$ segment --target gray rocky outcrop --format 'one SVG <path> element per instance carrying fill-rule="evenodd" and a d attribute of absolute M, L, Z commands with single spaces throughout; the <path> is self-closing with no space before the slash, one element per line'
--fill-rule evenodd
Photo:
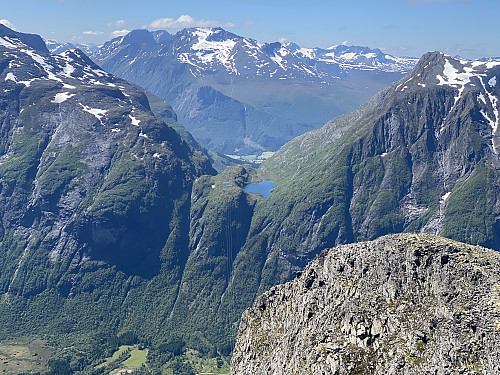
<path fill-rule="evenodd" d="M 287 374 L 500 374 L 500 253 L 491 250 L 425 234 L 401 234 L 382 237 L 374 241 L 339 246 L 322 252 L 293 281 L 274 287 L 259 297 L 243 315 L 232 360 L 232 375 Z"/>

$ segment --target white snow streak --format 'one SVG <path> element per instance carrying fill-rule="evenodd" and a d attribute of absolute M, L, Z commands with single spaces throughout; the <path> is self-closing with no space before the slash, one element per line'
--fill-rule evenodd
<path fill-rule="evenodd" d="M 0 38 L 0 45 L 10 49 L 16 49 L 17 47 L 17 46 L 11 43 L 5 39 L 1 37 Z"/>
<path fill-rule="evenodd" d="M 47 74 L 48 75 L 48 79 L 51 80 L 57 81 L 62 83 L 62 82 L 61 78 L 57 77 L 53 72 L 54 67 L 49 64 L 44 58 L 33 51 L 32 50 L 28 50 L 22 49 L 24 50 L 20 50 L 25 53 L 31 57 Z"/>
<path fill-rule="evenodd" d="M 444 204 L 448 198 L 450 196 L 451 192 L 448 192 L 446 193 L 441 197 L 440 202 L 442 204 Z"/>
<path fill-rule="evenodd" d="M 80 103 L 81 107 L 82 105 L 83 110 L 91 114 L 97 118 L 101 123 L 102 125 L 102 117 L 104 117 L 106 115 L 107 111 L 102 109 L 92 108 L 84 105 Z"/>

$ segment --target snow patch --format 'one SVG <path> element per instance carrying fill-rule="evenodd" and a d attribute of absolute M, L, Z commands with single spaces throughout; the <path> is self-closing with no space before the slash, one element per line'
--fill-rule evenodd
<path fill-rule="evenodd" d="M 448 192 L 446 193 L 441 197 L 440 202 L 442 204 L 444 204 L 448 198 L 450 196 L 451 192 Z"/>
<path fill-rule="evenodd" d="M 443 76 L 439 75 L 436 77 L 439 81 L 438 85 L 463 86 L 470 82 L 470 78 L 474 75 L 470 71 L 462 73 L 459 73 L 457 69 L 453 67 L 453 66 L 447 58 L 446 60 L 443 72 Z"/>
<path fill-rule="evenodd" d="M 232 51 L 237 42 L 231 39 L 227 39 L 222 41 L 218 41 L 208 40 L 211 35 L 218 32 L 207 28 L 197 28 L 191 33 L 197 37 L 197 41 L 192 45 L 191 50 L 196 51 L 195 55 L 199 61 L 205 64 L 213 62 L 214 60 L 219 62 L 231 73 L 238 73 L 233 60 L 232 62 Z"/>
<path fill-rule="evenodd" d="M 301 48 L 295 53 L 299 53 L 306 57 L 310 59 L 315 59 L 316 57 L 314 50 L 315 49 L 305 48 Z"/>
<path fill-rule="evenodd" d="M 353 60 L 358 56 L 356 55 L 358 54 L 350 52 L 352 53 L 345 53 L 339 56 L 341 59 L 348 60 Z"/>
<path fill-rule="evenodd" d="M 271 58 L 282 70 L 286 71 L 287 69 L 286 64 L 286 60 L 282 59 L 288 54 L 288 50 L 287 50 L 282 46 Z"/>
<path fill-rule="evenodd" d="M 102 109 L 92 108 L 84 105 L 80 103 L 84 111 L 89 113 L 96 117 L 101 123 L 102 125 L 102 118 L 106 115 L 107 111 Z"/>
<path fill-rule="evenodd" d="M 122 130 L 118 128 L 114 128 L 110 130 L 114 133 L 120 132 Z"/>
<path fill-rule="evenodd" d="M 452 65 L 448 59 L 446 59 L 442 76 L 438 74 L 436 77 L 439 81 L 438 85 L 447 85 L 452 86 L 458 88 L 459 92 L 455 99 L 454 107 L 462 95 L 466 84 L 470 83 L 471 78 L 475 75 L 472 67 L 464 67 L 465 72 L 461 73 Z M 465 61 L 460 61 L 463 64 L 468 62 Z"/>
<path fill-rule="evenodd" d="M 488 81 L 488 85 L 491 87 L 495 87 L 497 82 L 496 77 L 493 77 Z"/>
<path fill-rule="evenodd" d="M 70 78 L 71 78 L 71 74 L 75 71 L 75 68 L 71 65 L 67 63 L 63 69 L 64 75 L 65 75 Z"/>
<path fill-rule="evenodd" d="M 68 99 L 76 95 L 77 94 L 71 94 L 67 92 L 62 92 L 64 93 L 57 93 L 54 98 L 51 102 L 54 103 L 58 104 L 62 103 Z"/>
<path fill-rule="evenodd" d="M 10 49 L 15 49 L 17 48 L 16 45 L 15 45 L 11 43 L 5 39 L 1 37 L 0 38 L 0 45 Z"/>
<path fill-rule="evenodd" d="M 17 83 L 17 81 L 15 75 L 13 73 L 9 72 L 9 74 L 8 72 L 5 78 L 5 81 L 9 80 L 13 81 Z"/>
<path fill-rule="evenodd" d="M 141 121 L 139 120 L 135 117 L 130 114 L 129 113 L 129 117 L 131 120 L 132 125 L 136 126 L 140 126 L 139 125 Z"/>

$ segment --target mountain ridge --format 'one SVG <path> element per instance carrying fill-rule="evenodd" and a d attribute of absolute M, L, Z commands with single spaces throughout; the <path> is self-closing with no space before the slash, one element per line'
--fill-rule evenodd
<path fill-rule="evenodd" d="M 2 259 L 0 313 L 2 339 L 18 337 L 22 335 L 43 337 L 57 350 L 65 348 L 64 358 L 71 358 L 73 371 L 82 371 L 112 348 L 112 339 L 124 332 L 140 332 L 143 340 L 162 340 L 154 327 L 167 325 L 188 254 L 191 187 L 199 176 L 216 174 L 207 157 L 187 144 L 175 130 L 154 116 L 148 99 L 143 90 L 102 70 L 79 50 L 70 50 L 58 55 L 33 49 L 12 31 L 4 33 L 0 28 L 0 78 L 2 110 L 0 116 L 0 251 Z"/>
<path fill-rule="evenodd" d="M 146 30 L 135 30 L 130 34 L 105 43 L 92 57 L 104 69 L 144 87 L 173 105 L 181 121 L 198 140 L 210 149 L 223 153 L 242 155 L 276 150 L 287 141 L 300 134 L 321 126 L 331 118 L 354 109 L 386 84 L 400 78 L 416 62 L 411 59 L 385 59 L 385 55 L 365 48 L 340 46 L 335 50 L 309 49 L 306 57 L 297 50 L 295 54 L 280 42 L 266 43 L 239 36 L 219 28 L 193 28 L 182 30 L 175 34 L 162 34 L 162 40 L 153 45 L 154 34 Z M 207 87 L 219 99 L 208 103 L 205 94 Z M 352 51 L 357 48 L 365 54 L 358 60 L 352 52 L 340 51 L 348 48 Z M 310 59 L 314 54 L 322 55 L 319 60 Z M 134 36 L 140 34 L 149 41 L 138 39 Z"/>

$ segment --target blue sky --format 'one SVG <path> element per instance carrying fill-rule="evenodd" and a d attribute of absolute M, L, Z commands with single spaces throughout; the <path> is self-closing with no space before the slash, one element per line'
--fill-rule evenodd
<path fill-rule="evenodd" d="M 500 56 L 500 0 L 309 0 L 305 1 L 287 0 L 207 0 L 203 1 L 177 0 L 0 0 L 0 19 L 2 23 L 11 24 L 19 31 L 37 33 L 48 39 L 86 43 L 101 43 L 129 30 L 142 27 L 167 29 L 174 31 L 186 26 L 221 26 L 234 33 L 264 41 L 293 41 L 304 47 L 324 47 L 344 43 L 380 48 L 386 52 L 399 56 L 419 56 L 428 51 L 439 50 L 451 55 L 458 55 L 469 58 Z"/>

